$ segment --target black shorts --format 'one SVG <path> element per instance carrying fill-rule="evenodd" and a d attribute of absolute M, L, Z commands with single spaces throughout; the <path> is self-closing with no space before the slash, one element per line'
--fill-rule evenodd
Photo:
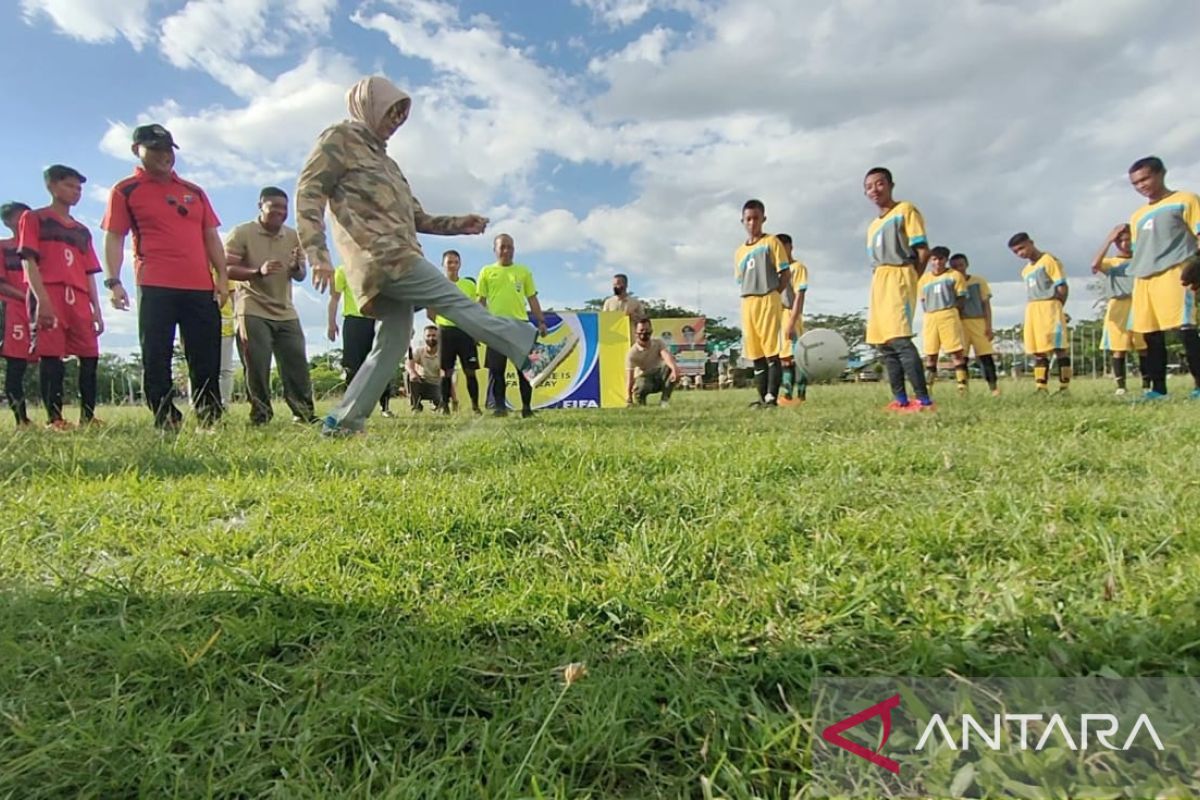
<path fill-rule="evenodd" d="M 457 359 L 465 370 L 477 370 L 479 366 L 476 341 L 458 326 L 439 326 L 439 336 L 440 368 L 445 371 L 453 369 Z"/>

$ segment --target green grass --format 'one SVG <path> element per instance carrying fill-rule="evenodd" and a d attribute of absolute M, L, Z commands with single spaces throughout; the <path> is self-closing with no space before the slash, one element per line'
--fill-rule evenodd
<path fill-rule="evenodd" d="M 1200 673 L 1200 550 L 1199 405 L 1178 398 L 1150 408 L 1118 402 L 1106 382 L 1077 381 L 1072 398 L 1033 398 L 1030 384 L 1004 384 L 1006 396 L 956 398 L 944 383 L 936 415 L 886 417 L 883 385 L 816 387 L 802 409 L 747 410 L 748 392 L 681 394 L 670 410 L 546 411 L 533 421 L 399 416 L 372 420 L 369 436 L 329 442 L 283 421 L 251 430 L 239 405 L 218 436 L 159 437 L 144 410 L 108 410 L 109 429 L 67 435 L 3 433 L 0 544 L 0 797 L 790 797 L 805 785 L 810 681 L 817 675 L 1155 675 Z M 561 668 L 586 663 L 588 676 L 567 687 Z"/>

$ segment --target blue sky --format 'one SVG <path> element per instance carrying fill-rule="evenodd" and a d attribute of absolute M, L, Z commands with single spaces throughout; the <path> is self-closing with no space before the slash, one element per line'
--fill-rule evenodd
<path fill-rule="evenodd" d="M 899 195 L 922 207 L 934 240 L 965 251 L 995 286 L 998 321 L 1017 322 L 1023 305 L 1017 263 L 1003 248 L 1008 235 L 1021 228 L 1065 261 L 1075 289 L 1070 311 L 1089 315 L 1086 263 L 1106 232 L 1139 204 L 1123 175 L 1131 160 L 1152 152 L 1167 160 L 1171 185 L 1200 189 L 1200 133 L 1189 59 L 1200 50 L 1200 6 L 1188 0 L 1149 3 L 1120 0 L 967 0 L 954 4 L 795 0 L 527 0 L 513 3 L 416 0 L 20 0 L 3 12 L 0 46 L 29 76 L 9 81 L 5 98 L 14 110 L 0 167 L 0 196 L 41 203 L 40 168 L 57 160 L 78 167 L 91 179 L 79 217 L 97 225 L 106 188 L 131 170 L 128 129 L 151 119 L 170 126 L 181 144 L 179 172 L 205 186 L 227 228 L 252 216 L 257 189 L 266 182 L 293 187 L 296 173 L 320 129 L 344 116 L 344 91 L 359 76 L 381 71 L 414 94 L 414 113 L 389 148 L 429 211 L 451 213 L 480 211 L 517 238 L 518 258 L 534 268 L 544 304 L 562 308 L 605 293 L 614 270 L 630 273 L 634 291 L 736 319 L 737 298 L 729 275 L 741 201 L 757 195 L 768 205 L 768 229 L 791 231 L 811 272 L 810 309 L 851 312 L 866 304 L 862 236 L 871 209 L 861 194 L 861 173 L 878 162 L 896 171 Z M 463 250 L 468 274 L 490 260 L 489 237 L 425 241 L 434 261 L 444 245 Z M 324 348 L 323 300 L 306 288 L 297 297 L 312 351 Z M 105 349 L 128 351 L 135 343 L 133 316 L 109 310 Z"/>

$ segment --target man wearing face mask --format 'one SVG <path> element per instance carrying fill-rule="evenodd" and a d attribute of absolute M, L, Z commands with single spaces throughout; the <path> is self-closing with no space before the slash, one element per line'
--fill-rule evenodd
<path fill-rule="evenodd" d="M 459 235 L 484 233 L 488 220 L 480 215 L 436 216 L 425 213 L 399 167 L 387 154 L 387 141 L 408 118 L 411 98 L 384 78 L 375 76 L 361 80 L 346 94 L 350 118 L 325 130 L 300 173 L 297 192 L 297 213 L 300 238 L 312 264 L 313 284 L 322 294 L 334 278 L 325 236 L 325 209 L 332 210 L 334 239 L 344 259 L 348 286 L 363 313 L 381 321 L 372 351 L 338 405 L 324 421 L 324 435 L 341 435 L 362 432 L 366 420 L 408 348 L 415 306 L 433 308 L 473 337 L 498 350 L 524 370 L 531 370 L 529 358 L 537 334 L 526 322 L 497 318 L 475 303 L 425 258 L 416 234 Z"/>
<path fill-rule="evenodd" d="M 627 389 L 627 407 L 633 407 L 636 398 L 637 405 L 645 405 L 649 394 L 661 393 L 660 407 L 667 407 L 674 388 L 680 378 L 677 363 L 663 339 L 652 337 L 652 322 L 643 317 L 635 324 L 635 342 L 628 352 L 626 359 Z"/>
<path fill-rule="evenodd" d="M 606 312 L 621 311 L 629 318 L 631 342 L 634 338 L 634 328 L 638 320 L 648 316 L 643 302 L 628 290 L 628 277 L 623 274 L 615 274 L 613 278 L 612 288 L 613 294 L 604 301 L 602 310 Z"/>
<path fill-rule="evenodd" d="M 138 299 L 138 322 L 145 398 L 160 430 L 178 430 L 183 415 L 174 404 L 175 391 L 171 373 L 176 327 L 180 332 L 192 385 L 197 393 L 192 402 L 205 429 L 218 421 L 222 411 L 219 383 L 221 336 L 220 308 L 229 294 L 224 246 L 218 233 L 219 221 L 203 189 L 178 177 L 174 171 L 176 145 L 170 132 L 159 124 L 141 125 L 133 131 L 132 153 L 141 161 L 134 174 L 113 186 L 101 227 L 107 232 L 104 245 L 105 283 L 112 305 L 119 310 L 129 309 L 129 296 L 121 280 L 125 238 L 132 232 Z"/>
<path fill-rule="evenodd" d="M 442 393 L 441 370 L 441 354 L 439 348 L 439 327 L 431 324 L 426 326 L 424 332 L 424 344 L 415 348 L 410 348 L 406 362 L 406 374 L 408 378 L 410 400 L 414 413 L 423 411 L 423 401 L 428 400 L 436 410 L 443 406 L 445 399 Z"/>
<path fill-rule="evenodd" d="M 292 283 L 303 281 L 307 274 L 297 232 L 286 224 L 289 209 L 287 193 L 271 185 L 260 192 L 258 218 L 235 227 L 226 239 L 225 250 L 230 278 L 239 282 L 235 304 L 235 315 L 251 410 L 251 422 L 255 425 L 265 425 L 273 416 L 270 381 L 272 356 L 277 360 L 285 400 L 296 422 L 316 423 L 304 335 L 292 297 Z"/>

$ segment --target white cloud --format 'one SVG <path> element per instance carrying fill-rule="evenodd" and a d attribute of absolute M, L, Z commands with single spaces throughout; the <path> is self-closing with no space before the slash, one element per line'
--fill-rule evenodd
<path fill-rule="evenodd" d="M 707 3 L 702 0 L 571 0 L 575 5 L 584 7 L 591 11 L 592 15 L 612 27 L 622 27 L 631 25 L 639 21 L 653 10 L 672 10 L 684 12 L 694 15 L 700 13 Z"/>
<path fill-rule="evenodd" d="M 297 67 L 260 86 L 258 94 L 240 109 L 212 108 L 191 115 L 171 100 L 149 109 L 132 122 L 112 122 L 100 146 L 113 157 L 130 160 L 130 134 L 133 126 L 155 121 L 169 128 L 179 145 L 180 168 L 193 180 L 209 188 L 225 185 L 260 186 L 265 183 L 293 183 L 299 168 L 323 127 L 344 117 L 344 92 L 358 75 L 346 57 L 318 49 L 308 54 Z"/>
<path fill-rule="evenodd" d="M 90 43 L 110 42 L 119 37 L 125 38 L 136 49 L 140 49 L 151 39 L 152 27 L 149 23 L 150 0 L 21 0 L 20 7 L 23 15 L 27 21 L 34 21 L 41 16 L 48 17 L 60 30 L 68 35 Z"/>

